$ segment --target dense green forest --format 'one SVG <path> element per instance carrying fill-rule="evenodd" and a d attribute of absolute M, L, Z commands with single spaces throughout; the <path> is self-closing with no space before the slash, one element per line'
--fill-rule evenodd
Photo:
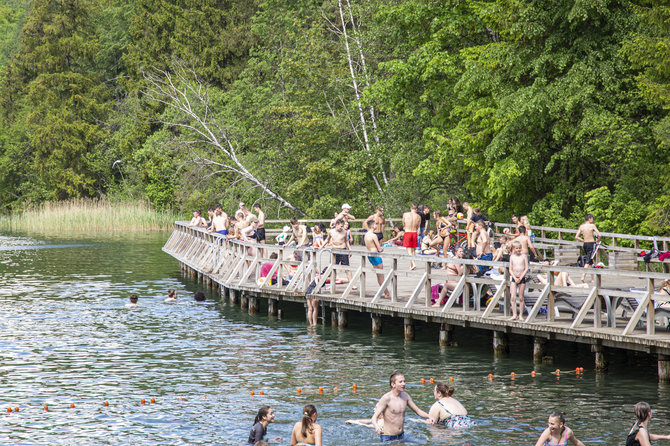
<path fill-rule="evenodd" d="M 273 216 L 330 217 L 343 201 L 353 204 L 353 214 L 366 214 L 381 203 L 395 216 L 412 201 L 442 208 L 451 195 L 480 206 L 492 219 L 507 220 L 511 213 L 528 214 L 533 223 L 573 226 L 588 211 L 595 213 L 601 230 L 656 234 L 670 232 L 670 6 L 652 0 L 481 0 L 0 0 L 0 206 L 6 211 L 46 200 L 105 196 L 113 200 L 148 199 L 158 208 L 188 209 L 220 202 L 232 208 L 238 201 L 262 201 Z"/>

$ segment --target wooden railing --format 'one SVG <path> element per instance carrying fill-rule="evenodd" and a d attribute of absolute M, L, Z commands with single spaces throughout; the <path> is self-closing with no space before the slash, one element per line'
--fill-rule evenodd
<path fill-rule="evenodd" d="M 382 257 L 384 269 L 369 267 L 367 250 L 320 250 L 258 244 L 226 239 L 219 235 L 178 222 L 164 250 L 202 273 L 210 275 L 226 287 L 304 296 L 311 287 L 310 296 L 345 302 L 358 302 L 370 307 L 390 305 L 406 311 L 419 310 L 440 315 L 468 314 L 483 318 L 501 318 L 510 315 L 510 279 L 507 269 L 508 263 L 425 256 L 410 256 L 400 253 L 383 252 L 375 255 Z M 593 268 L 587 269 L 539 264 L 532 264 L 533 274 L 544 273 L 548 279 L 549 284 L 528 283 L 527 294 L 530 310 L 523 323 L 540 324 L 562 320 L 571 329 L 625 326 L 618 334 L 628 336 L 643 330 L 648 335 L 655 335 L 657 317 L 669 316 L 670 296 L 654 291 L 660 282 L 670 278 L 668 274 Z M 445 303 L 436 308 L 431 305 L 431 286 L 455 278 L 436 268 L 446 262 L 470 266 L 484 266 L 504 270 L 498 280 L 488 277 L 476 277 L 463 268 L 464 273 L 457 277 L 458 283 Z M 565 272 L 576 278 L 585 273 L 594 279 L 588 288 L 553 286 L 551 278 L 554 272 Z M 354 260 L 352 266 L 335 265 L 336 254 L 348 255 Z M 383 274 L 383 285 L 370 285 L 367 279 L 370 274 Z M 352 273 L 351 282 L 339 284 L 336 280 L 336 274 Z M 273 264 L 266 278 L 259 277 L 262 263 Z M 481 304 L 484 290 L 490 290 L 493 294 L 488 303 Z M 411 272 L 405 267 L 410 260 L 416 262 L 417 268 Z M 390 300 L 383 299 L 385 289 L 390 290 Z M 290 266 L 293 275 L 284 274 Z M 276 272 L 278 280 L 269 282 Z M 300 253 L 299 260 L 295 259 L 295 252 Z M 572 314 L 568 319 L 561 312 Z M 277 259 L 269 259 L 274 252 Z"/>

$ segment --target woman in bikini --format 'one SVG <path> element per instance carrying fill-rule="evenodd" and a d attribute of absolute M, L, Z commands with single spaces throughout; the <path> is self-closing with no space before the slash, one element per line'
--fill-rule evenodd
<path fill-rule="evenodd" d="M 450 231 L 453 226 L 451 222 L 447 217 L 443 217 L 440 211 L 434 211 L 434 218 L 436 222 L 436 227 L 438 238 L 436 246 L 443 243 L 443 256 L 447 258 L 447 253 L 450 246 L 451 239 L 450 236 Z M 446 265 L 442 268 L 446 269 Z"/>
<path fill-rule="evenodd" d="M 634 407 L 634 409 L 637 420 L 631 429 L 627 437 L 626 446 L 651 446 L 651 441 L 654 441 L 662 439 L 670 439 L 670 435 L 664 435 L 652 434 L 648 432 L 648 424 L 651 419 L 652 413 L 650 405 L 645 402 L 638 402 Z"/>
<path fill-rule="evenodd" d="M 582 442 L 576 438 L 572 430 L 565 425 L 564 413 L 554 412 L 549 416 L 548 423 L 548 427 L 543 432 L 537 441 L 535 446 L 566 446 L 569 439 L 575 446 L 585 446 Z"/>
<path fill-rule="evenodd" d="M 291 437 L 291 446 L 322 446 L 322 429 L 320 425 L 316 424 L 317 416 L 317 411 L 314 405 L 309 404 L 304 406 L 302 420 L 296 423 L 294 426 Z"/>
<path fill-rule="evenodd" d="M 436 401 L 432 406 L 429 412 L 429 420 L 433 421 L 437 424 L 443 425 L 449 428 L 465 428 L 477 425 L 468 415 L 464 406 L 458 401 L 452 397 L 455 388 L 443 383 L 437 383 L 434 389 L 434 396 Z"/>

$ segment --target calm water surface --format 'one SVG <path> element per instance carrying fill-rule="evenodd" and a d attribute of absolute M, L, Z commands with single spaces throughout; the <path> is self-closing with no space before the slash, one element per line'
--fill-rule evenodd
<path fill-rule="evenodd" d="M 264 303 L 261 315 L 250 316 L 231 304 L 219 303 L 211 292 L 207 303 L 195 304 L 191 295 L 201 286 L 180 276 L 177 261 L 160 251 L 168 233 L 55 237 L 0 234 L 0 411 L 0 444 L 162 444 L 243 445 L 259 405 L 270 404 L 277 411 L 277 422 L 269 426 L 269 437 L 281 436 L 288 445 L 292 426 L 306 403 L 317 405 L 326 445 L 354 445 L 379 444 L 371 428 L 344 425 L 347 419 L 369 417 L 378 398 L 388 389 L 388 377 L 395 369 L 405 372 L 409 392 L 420 407 L 428 409 L 433 401 L 430 384 L 420 385 L 420 378 L 454 379 L 456 395 L 481 425 L 466 431 L 449 431 L 408 421 L 405 428 L 419 444 L 435 445 L 533 445 L 545 425 L 548 412 L 555 410 L 568 412 L 568 423 L 585 444 L 621 445 L 632 422 L 632 404 L 643 399 L 655 408 L 651 432 L 670 432 L 670 388 L 658 385 L 653 364 L 645 356 L 613 355 L 609 375 L 592 372 L 592 357 L 586 348 L 563 344 L 554 352 L 555 364 L 537 367 L 537 378 L 521 374 L 531 371 L 531 345 L 525 338 L 511 338 L 512 355 L 494 361 L 488 333 L 462 330 L 457 332 L 458 347 L 437 348 L 437 334 L 433 327 L 419 326 L 415 342 L 404 343 L 401 326 L 385 321 L 383 335 L 371 336 L 368 316 L 351 316 L 350 329 L 340 330 L 322 326 L 313 331 L 305 328 L 303 308 L 284 305 L 282 321 L 266 317 Z M 563 372 L 559 380 L 550 372 L 558 367 L 565 371 L 578 366 L 588 369 L 582 378 Z M 163 303 L 168 287 L 179 290 L 178 304 Z M 132 310 L 125 306 L 129 293 L 140 294 L 140 306 Z M 7 414 L 7 407 L 19 407 L 20 412 Z M 518 376 L 513 382 L 508 376 L 514 370 Z M 497 376 L 490 382 L 486 377 L 489 372 Z M 350 391 L 355 382 L 358 392 Z"/>

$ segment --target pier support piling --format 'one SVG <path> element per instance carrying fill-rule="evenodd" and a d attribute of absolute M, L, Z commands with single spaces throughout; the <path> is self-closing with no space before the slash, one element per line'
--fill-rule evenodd
<path fill-rule="evenodd" d="M 493 344 L 494 356 L 501 356 L 509 353 L 508 336 L 506 333 L 499 331 L 493 331 Z"/>
<path fill-rule="evenodd" d="M 405 340 L 414 340 L 415 335 L 414 324 L 413 320 L 410 318 L 404 318 L 404 336 Z"/>
<path fill-rule="evenodd" d="M 248 310 L 249 314 L 255 314 L 259 312 L 260 306 L 260 302 L 259 298 L 255 297 L 249 297 L 248 300 Z"/>
<path fill-rule="evenodd" d="M 240 302 L 240 306 L 242 310 L 246 310 L 248 308 L 249 304 L 249 298 L 247 294 L 243 293 L 241 293 Z"/>
<path fill-rule="evenodd" d="M 605 347 L 599 344 L 591 345 L 591 349 L 595 354 L 595 371 L 606 371 L 608 367 L 608 360 L 607 362 Z"/>
<path fill-rule="evenodd" d="M 439 345 L 442 346 L 453 345 L 453 326 L 449 324 L 444 324 L 444 323 L 440 325 L 439 338 Z"/>
<path fill-rule="evenodd" d="M 337 312 L 335 309 L 331 308 L 330 315 L 331 313 L 331 325 L 332 327 L 336 327 L 337 325 Z"/>
<path fill-rule="evenodd" d="M 268 315 L 271 316 L 277 316 L 278 314 L 278 300 L 276 299 L 268 299 Z"/>
<path fill-rule="evenodd" d="M 238 291 L 233 289 L 229 289 L 229 299 L 230 303 L 235 304 L 239 303 L 238 302 Z"/>
<path fill-rule="evenodd" d="M 545 338 L 535 337 L 533 339 L 533 360 L 534 364 L 541 364 L 546 354 L 546 347 L 547 341 Z"/>
<path fill-rule="evenodd" d="M 658 354 L 658 371 L 659 381 L 664 382 L 670 382 L 670 356 L 666 355 Z"/>
<path fill-rule="evenodd" d="M 381 333 L 382 329 L 382 320 L 381 316 L 373 314 L 371 314 L 372 326 L 372 332 L 375 333 Z"/>
<path fill-rule="evenodd" d="M 337 312 L 337 324 L 339 328 L 344 328 L 346 327 L 348 323 L 346 310 L 338 309 Z"/>

